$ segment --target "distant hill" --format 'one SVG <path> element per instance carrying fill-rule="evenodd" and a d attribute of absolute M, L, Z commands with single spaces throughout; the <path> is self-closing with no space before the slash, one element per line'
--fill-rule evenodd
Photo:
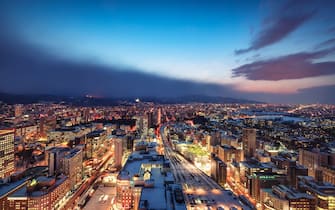
<path fill-rule="evenodd" d="M 115 105 L 131 103 L 135 102 L 135 98 L 131 97 L 115 98 L 100 98 L 81 96 L 72 97 L 66 96 L 44 95 L 36 95 L 18 94 L 14 94 L 0 93 L 0 101 L 10 104 L 26 104 L 44 102 L 53 102 L 58 103 L 62 102 L 80 106 L 111 106 Z M 165 97 L 139 97 L 142 102 L 151 102 L 159 104 L 176 104 L 199 103 L 239 103 L 243 104 L 252 103 L 263 103 L 261 102 L 243 99 L 238 99 L 226 97 L 216 96 L 190 95 L 189 96 L 175 97 Z"/>
<path fill-rule="evenodd" d="M 244 104 L 257 103 L 261 103 L 263 102 L 249 100 L 245 99 L 239 99 L 227 97 L 215 96 L 195 95 L 189 95 L 187 96 L 171 98 L 157 98 L 157 101 L 161 103 L 239 103 Z"/>

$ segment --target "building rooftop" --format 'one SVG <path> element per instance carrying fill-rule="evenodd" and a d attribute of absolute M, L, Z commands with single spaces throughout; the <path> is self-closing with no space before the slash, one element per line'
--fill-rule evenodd
<path fill-rule="evenodd" d="M 318 194 L 325 195 L 331 195 L 335 196 L 335 185 L 332 184 L 327 182 L 317 182 L 313 177 L 307 176 L 298 176 L 299 183 L 299 187 L 303 188 L 307 188 L 314 192 Z"/>
<path fill-rule="evenodd" d="M 292 188 L 290 188 L 286 186 L 282 185 L 277 185 L 279 186 L 273 186 L 272 188 L 273 192 L 277 195 L 284 194 L 285 198 L 292 199 L 298 199 L 302 198 L 313 199 L 314 197 L 309 194 L 300 192 Z"/>
<path fill-rule="evenodd" d="M 54 153 L 59 152 L 67 152 L 71 150 L 69 147 L 52 147 L 46 150 L 49 152 L 56 152 Z"/>
<path fill-rule="evenodd" d="M 21 187 L 27 183 L 29 179 L 31 179 L 32 176 L 43 172 L 44 170 L 45 172 L 46 167 L 42 166 L 40 166 L 36 167 L 30 168 L 21 173 L 25 173 L 24 177 L 16 181 L 4 183 L 0 183 L 0 198 L 7 195 L 18 188 Z M 19 173 L 15 173 L 18 174 L 20 174 Z"/>
<path fill-rule="evenodd" d="M 239 139 L 237 136 L 231 135 L 221 134 L 221 137 L 226 140 L 228 140 L 235 141 Z"/>
<path fill-rule="evenodd" d="M 148 205 L 149 210 L 150 209 L 167 209 L 166 199 L 165 192 L 164 179 L 162 179 L 162 175 L 159 168 L 152 168 L 151 171 L 151 177 L 154 181 L 154 187 L 152 188 L 144 188 L 142 189 L 141 198 L 139 198 L 143 201 L 146 200 Z"/>
<path fill-rule="evenodd" d="M 14 133 L 14 130 L 0 130 L 0 135 L 4 135 L 12 133 Z"/>
<path fill-rule="evenodd" d="M 51 181 L 55 179 L 55 183 L 49 186 L 45 189 L 42 188 L 37 190 L 33 190 L 29 196 L 34 197 L 38 197 L 46 194 L 52 191 L 61 184 L 67 179 L 67 177 L 62 175 L 56 178 L 54 177 L 49 177 L 41 176 L 35 179 L 37 183 L 42 182 L 47 182 Z M 27 197 L 28 195 L 28 190 L 27 185 L 24 185 L 18 190 L 9 196 L 9 200 L 10 198 L 23 197 Z"/>
<path fill-rule="evenodd" d="M 71 150 L 70 153 L 65 156 L 65 158 L 71 158 L 77 155 L 81 150 L 79 148 L 75 148 Z"/>
<path fill-rule="evenodd" d="M 128 172 L 130 177 L 132 177 L 136 174 L 140 174 L 142 172 L 143 168 L 142 166 L 145 164 L 151 164 L 149 163 L 158 164 L 163 164 L 164 162 L 164 157 L 160 155 L 158 155 L 158 153 L 154 151 L 150 151 L 145 153 L 143 153 L 140 151 L 136 151 L 132 153 L 131 156 L 127 161 L 119 175 L 122 175 L 122 171 L 126 171 Z"/>
<path fill-rule="evenodd" d="M 25 185 L 25 184 L 28 180 L 28 178 L 24 179 L 22 179 L 15 182 L 6 183 L 0 184 L 0 198 L 2 198 L 2 197 L 7 195 L 8 194 L 12 191 L 24 185 Z"/>
<path fill-rule="evenodd" d="M 263 163 L 256 160 L 248 160 L 246 161 L 242 161 L 241 164 L 242 164 L 247 168 L 271 168 L 274 166 L 269 163 Z"/>
<path fill-rule="evenodd" d="M 173 209 L 181 209 L 185 210 L 186 208 L 185 203 L 184 205 L 174 204 L 171 201 L 170 194 L 167 183 L 174 182 L 174 178 L 171 173 L 167 172 L 166 175 L 162 173 L 162 170 L 166 161 L 163 155 L 158 155 L 158 153 L 154 151 L 144 152 L 136 151 L 131 154 L 131 158 L 128 159 L 122 170 L 119 174 L 118 177 L 119 180 L 127 179 L 131 180 L 134 176 L 138 177 L 142 177 L 149 186 L 144 185 L 142 188 L 139 205 L 143 207 L 147 207 L 149 209 L 154 209 L 158 210 L 163 209 L 170 209 L 171 205 L 175 205 Z"/>
<path fill-rule="evenodd" d="M 224 144 L 225 145 L 221 145 L 221 149 L 222 148 L 225 150 L 236 150 L 236 148 L 235 147 L 230 145 Z"/>

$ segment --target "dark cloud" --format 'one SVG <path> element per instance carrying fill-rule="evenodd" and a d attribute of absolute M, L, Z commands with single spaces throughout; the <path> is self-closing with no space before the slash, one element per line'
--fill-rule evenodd
<path fill-rule="evenodd" d="M 1 76 L 0 91 L 4 92 L 13 93 L 43 94 L 66 95 L 70 95 L 74 96 L 81 95 L 90 94 L 102 96 L 121 97 L 140 96 L 161 96 L 168 97 L 195 94 L 214 95 L 227 96 L 232 93 L 232 87 L 212 84 L 199 83 L 191 81 L 175 79 L 141 72 L 137 69 L 106 66 L 91 62 L 85 62 L 73 61 L 69 59 L 63 59 L 22 41 L 8 31 L 7 28 L 0 24 L 0 29 L 4 29 L 9 33 L 0 35 L 0 68 Z"/>
<path fill-rule="evenodd" d="M 314 102 L 327 103 L 335 103 L 333 94 L 335 90 L 335 87 L 321 87 L 318 89 L 307 89 L 293 95 L 240 92 L 235 90 L 230 86 L 225 85 L 207 84 L 190 81 L 167 78 L 157 75 L 143 73 L 135 69 L 106 66 L 90 62 L 77 62 L 66 59 L 62 59 L 36 47 L 21 41 L 15 33 L 11 33 L 8 27 L 3 25 L 0 20 L 0 63 L 0 91 L 11 93 L 28 94 L 39 94 L 66 95 L 73 96 L 91 94 L 100 96 L 123 97 L 160 96 L 169 97 L 196 94 L 242 98 L 269 102 L 274 103 L 310 103 Z M 325 51 L 319 51 L 318 55 L 310 56 L 311 58 L 320 57 L 330 52 Z"/>
<path fill-rule="evenodd" d="M 257 50 L 265 47 L 271 45 L 280 41 L 286 37 L 291 33 L 294 31 L 313 16 L 313 13 L 307 13 L 309 14 L 304 14 L 300 15 L 285 17 L 281 17 L 269 26 L 261 30 L 261 31 L 254 39 L 249 47 L 245 49 L 240 49 L 235 51 L 235 54 L 239 55 L 240 54 L 246 53 L 253 50 Z"/>
<path fill-rule="evenodd" d="M 315 59 L 321 58 L 331 53 L 335 52 L 335 48 L 330 48 L 322 50 L 313 52 L 304 52 L 285 56 L 273 59 L 258 61 L 248 64 L 246 64 L 232 70 L 235 77 L 244 76 L 248 79 L 253 80 L 272 80 L 274 81 L 288 79 L 297 79 L 301 78 L 335 74 L 335 62 L 313 62 L 314 58 Z"/>
<path fill-rule="evenodd" d="M 285 5 L 279 6 L 276 4 L 271 6 L 272 8 L 267 9 L 273 10 L 270 16 L 263 19 L 262 23 L 262 27 L 256 35 L 251 42 L 250 46 L 244 49 L 235 50 L 235 54 L 238 55 L 246 53 L 251 51 L 256 50 L 269 46 L 278 42 L 285 38 L 300 27 L 307 21 L 313 17 L 316 12 L 315 9 L 307 11 L 299 1 L 288 1 Z"/>

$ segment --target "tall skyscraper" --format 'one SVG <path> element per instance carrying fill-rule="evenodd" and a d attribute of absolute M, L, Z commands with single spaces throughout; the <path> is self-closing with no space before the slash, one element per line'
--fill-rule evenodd
<path fill-rule="evenodd" d="M 14 131 L 12 130 L 0 130 L 0 178 L 4 179 L 10 176 L 14 171 Z"/>
<path fill-rule="evenodd" d="M 249 158 L 253 157 L 256 150 L 256 129 L 245 128 L 244 130 L 243 128 L 243 133 L 242 138 L 243 146 L 244 156 L 245 158 Z"/>
<path fill-rule="evenodd" d="M 147 120 L 148 124 L 147 122 L 148 126 L 148 129 L 151 128 L 155 127 L 154 126 L 154 121 L 153 112 L 151 111 L 147 113 L 148 122 Z"/>
<path fill-rule="evenodd" d="M 114 153 L 115 167 L 121 167 L 122 165 L 123 148 L 123 142 L 121 138 L 117 138 L 115 139 L 114 140 Z"/>
<path fill-rule="evenodd" d="M 158 108 L 157 111 L 156 121 L 156 125 L 160 125 L 161 123 L 161 108 Z"/>

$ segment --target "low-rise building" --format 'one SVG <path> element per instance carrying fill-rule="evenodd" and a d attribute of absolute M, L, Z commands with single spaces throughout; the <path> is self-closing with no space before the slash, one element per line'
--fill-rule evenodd
<path fill-rule="evenodd" d="M 292 188 L 287 187 L 283 185 L 277 185 L 279 186 L 274 186 L 271 188 L 262 188 L 261 191 L 261 200 L 262 208 L 265 210 L 314 210 L 315 208 L 316 201 L 314 197 L 309 194 L 300 192 Z"/>
<path fill-rule="evenodd" d="M 331 183 L 317 181 L 312 178 L 314 177 L 306 176 L 298 176 L 298 179 L 297 186 L 299 190 L 306 192 L 312 195 L 316 198 L 316 209 L 321 210 L 334 210 L 335 208 L 335 185 L 329 184 Z"/>
<path fill-rule="evenodd" d="M 7 197 L 9 209 L 15 209 L 22 210 L 24 209 L 35 210 L 52 209 L 57 208 L 58 204 L 63 198 L 70 189 L 70 184 L 69 180 L 66 176 L 62 175 L 57 177 L 49 177 L 41 176 L 28 182 L 28 183 Z"/>

